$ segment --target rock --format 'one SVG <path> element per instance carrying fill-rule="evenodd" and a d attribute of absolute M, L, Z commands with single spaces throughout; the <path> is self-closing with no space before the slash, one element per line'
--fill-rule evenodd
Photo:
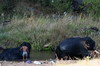
<path fill-rule="evenodd" d="M 29 64 L 33 62 L 31 60 L 27 60 L 27 61 L 24 62 L 27 63 Z"/>
<path fill-rule="evenodd" d="M 35 61 L 32 63 L 37 64 L 41 64 L 43 63 L 39 61 Z"/>
<path fill-rule="evenodd" d="M 89 29 L 94 31 L 97 32 L 100 30 L 96 27 L 90 27 Z"/>
<path fill-rule="evenodd" d="M 45 43 L 44 48 L 48 48 L 50 45 L 51 44 L 46 44 Z"/>
<path fill-rule="evenodd" d="M 56 61 L 51 61 L 48 63 L 54 64 L 55 62 Z"/>
<path fill-rule="evenodd" d="M 51 60 L 47 61 L 52 64 L 56 63 L 56 60 L 49 59 Z"/>
<path fill-rule="evenodd" d="M 4 26 L 10 23 L 12 21 L 8 20 L 4 20 L 6 21 L 3 21 L 3 26 Z"/>

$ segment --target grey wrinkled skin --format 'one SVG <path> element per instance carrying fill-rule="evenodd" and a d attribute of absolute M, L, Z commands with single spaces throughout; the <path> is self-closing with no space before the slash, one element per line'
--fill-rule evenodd
<path fill-rule="evenodd" d="M 59 59 L 63 58 L 63 60 L 65 56 L 66 58 L 66 55 L 68 60 L 70 56 L 71 59 L 75 59 L 76 57 L 80 59 L 82 59 L 87 56 L 88 56 L 92 57 L 91 56 L 89 51 L 94 51 L 96 49 L 95 45 L 95 41 L 93 40 L 89 37 L 83 37 L 85 38 L 78 37 L 74 37 L 76 38 L 69 38 L 64 40 L 57 46 L 55 51 L 56 55 L 57 58 L 58 56 L 58 60 Z"/>

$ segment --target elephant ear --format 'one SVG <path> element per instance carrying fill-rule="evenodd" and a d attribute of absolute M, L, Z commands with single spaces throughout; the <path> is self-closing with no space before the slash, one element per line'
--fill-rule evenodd
<path fill-rule="evenodd" d="M 90 46 L 88 48 L 88 50 L 95 50 L 96 49 L 95 46 L 95 41 L 89 37 L 86 37 L 82 39 L 85 41 L 86 45 Z"/>
<path fill-rule="evenodd" d="M 83 44 L 84 48 L 88 49 L 89 48 L 89 44 L 85 43 L 87 42 L 85 41 L 80 42 Z"/>

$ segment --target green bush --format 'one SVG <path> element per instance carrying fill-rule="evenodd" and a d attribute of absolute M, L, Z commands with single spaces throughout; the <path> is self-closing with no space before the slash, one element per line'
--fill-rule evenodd
<path fill-rule="evenodd" d="M 11 18 L 14 12 L 13 9 L 14 9 L 17 2 L 16 0 L 3 0 L 2 2 L 1 0 L 0 9 L 0 14 L 3 14 L 4 19 Z"/>
<path fill-rule="evenodd" d="M 86 6 L 87 12 L 93 14 L 95 16 L 100 17 L 100 0 L 85 0 L 84 3 Z"/>
<path fill-rule="evenodd" d="M 71 10 L 71 4 L 72 0 L 53 0 L 51 3 L 51 4 L 57 12 L 61 13 L 67 11 L 67 12 Z"/>
<path fill-rule="evenodd" d="M 50 11 L 50 13 L 54 12 L 58 12 L 61 13 L 65 11 L 69 11 L 71 8 L 71 1 L 73 0 L 29 0 L 29 1 L 34 3 L 35 4 L 40 4 L 43 9 L 41 10 L 45 12 L 45 13 L 48 12 L 49 13 Z"/>
<path fill-rule="evenodd" d="M 43 13 L 46 14 L 54 13 L 58 14 L 62 14 L 64 12 L 71 12 L 72 10 L 72 0 L 3 0 L 1 4 L 0 5 L 0 14 L 4 13 L 5 17 L 10 17 L 14 15 L 18 15 L 18 13 L 21 17 L 21 15 L 24 16 L 31 13 L 30 10 L 27 9 L 27 7 L 31 8 L 32 6 L 33 10 L 32 13 L 34 10 L 38 11 L 38 10 Z M 88 15 L 88 12 L 90 15 L 90 13 L 98 17 L 100 17 L 99 13 L 100 15 L 100 0 L 84 0 L 84 6 L 80 6 L 80 8 L 84 8 Z M 18 4 L 21 3 L 21 5 Z M 36 5 L 36 9 L 35 7 Z"/>

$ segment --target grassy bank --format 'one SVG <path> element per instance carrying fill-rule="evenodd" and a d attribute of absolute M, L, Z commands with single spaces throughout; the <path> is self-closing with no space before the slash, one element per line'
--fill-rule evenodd
<path fill-rule="evenodd" d="M 37 17 L 32 16 L 29 18 L 25 17 L 21 18 L 16 17 L 16 16 L 12 18 L 10 23 L 6 25 L 3 26 L 1 23 L 0 28 L 0 46 L 4 47 L 6 48 L 19 46 L 23 41 L 30 42 L 32 46 L 32 49 L 39 50 L 43 49 L 43 46 L 47 44 L 48 44 L 50 49 L 54 47 L 62 41 L 63 39 L 71 37 L 79 36 L 84 37 L 84 36 L 88 36 L 92 37 L 96 42 L 97 46 L 98 49 L 100 46 L 100 34 L 96 34 L 98 33 L 92 30 L 90 30 L 87 28 L 94 27 L 98 27 L 96 28 L 100 29 L 100 20 L 96 20 L 91 17 L 93 16 L 85 17 L 79 16 L 77 17 L 69 15 L 68 15 L 62 18 L 53 18 Z"/>

